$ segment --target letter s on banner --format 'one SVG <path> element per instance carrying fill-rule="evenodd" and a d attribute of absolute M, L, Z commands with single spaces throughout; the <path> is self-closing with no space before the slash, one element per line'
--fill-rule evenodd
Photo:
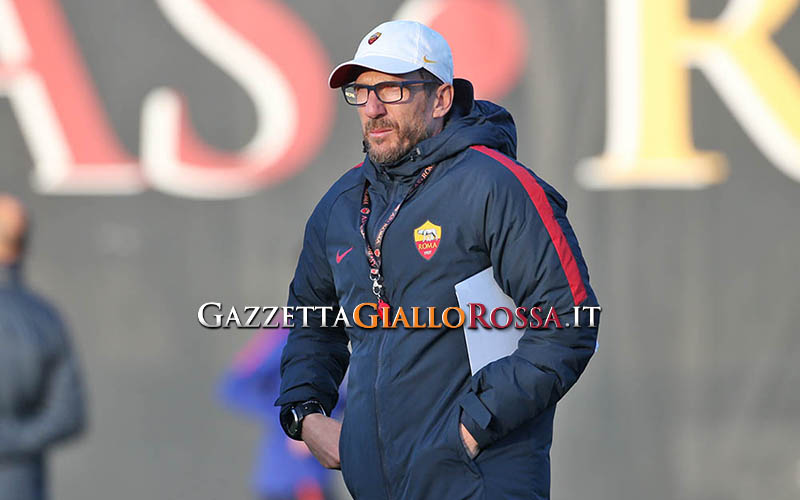
<path fill-rule="evenodd" d="M 332 94 L 326 86 L 329 65 L 320 44 L 300 19 L 278 1 L 262 0 L 156 0 L 169 21 L 189 42 L 223 70 L 245 90 L 256 108 L 257 122 L 256 131 L 247 145 L 236 155 L 215 150 L 201 141 L 191 129 L 185 105 L 175 90 L 158 89 L 147 95 L 142 112 L 142 164 L 148 180 L 158 189 L 180 196 L 200 198 L 225 198 L 245 196 L 289 176 L 312 158 L 327 137 L 332 118 Z"/>
<path fill-rule="evenodd" d="M 128 194 L 142 191 L 144 185 L 137 163 L 121 147 L 107 119 L 58 3 L 53 0 L 0 0 L 0 96 L 8 96 L 34 163 L 33 186 L 40 191 L 63 194 L 87 193 L 98 194 Z"/>

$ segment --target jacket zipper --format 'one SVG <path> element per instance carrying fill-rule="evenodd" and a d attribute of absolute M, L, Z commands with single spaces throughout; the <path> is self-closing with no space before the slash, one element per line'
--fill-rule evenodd
<path fill-rule="evenodd" d="M 390 187 L 387 193 L 387 203 L 375 227 L 379 227 L 386 219 L 388 215 L 392 211 L 399 201 L 396 195 L 404 185 L 398 181 L 392 181 L 389 175 L 384 168 L 385 167 L 377 167 L 379 177 L 390 183 Z M 418 146 L 408 154 L 409 161 L 415 161 L 422 155 L 421 150 Z"/>
<path fill-rule="evenodd" d="M 391 490 L 389 486 L 389 476 L 384 459 L 384 450 L 381 437 L 381 422 L 379 406 L 379 393 L 378 388 L 380 376 L 382 353 L 386 338 L 386 332 L 381 332 L 382 337 L 379 344 L 377 360 L 376 377 L 374 385 L 374 393 L 376 413 L 376 423 L 377 443 L 381 468 L 384 478 L 384 485 L 388 500 L 392 500 Z"/>
<path fill-rule="evenodd" d="M 381 337 L 378 348 L 376 375 L 374 386 L 374 393 L 376 412 L 376 421 L 377 443 L 381 466 L 384 478 L 384 486 L 386 491 L 387 499 L 392 500 L 391 490 L 389 485 L 390 475 L 387 470 L 384 458 L 384 449 L 381 436 L 381 422 L 379 404 L 379 385 L 384 347 L 387 337 L 386 332 L 381 331 Z M 388 201 L 387 206 L 382 215 L 378 220 L 378 224 L 382 223 L 396 204 L 396 195 L 401 185 L 398 183 L 393 183 L 387 197 Z"/>
<path fill-rule="evenodd" d="M 379 384 L 381 370 L 383 349 L 387 338 L 386 332 L 382 331 L 378 350 L 376 372 L 376 376 L 374 386 L 374 394 L 376 413 L 376 423 L 377 443 L 381 468 L 384 478 L 384 485 L 388 500 L 392 500 L 391 490 L 389 486 L 389 482 L 390 476 L 387 471 L 384 459 L 384 448 L 382 444 L 381 433 L 381 422 L 379 406 L 379 392 L 378 388 Z M 395 199 L 396 195 L 402 184 L 394 181 L 387 197 L 389 201 L 384 211 L 378 220 L 380 225 L 396 204 Z M 420 154 L 419 147 L 411 153 L 412 162 L 415 158 L 415 156 Z"/>

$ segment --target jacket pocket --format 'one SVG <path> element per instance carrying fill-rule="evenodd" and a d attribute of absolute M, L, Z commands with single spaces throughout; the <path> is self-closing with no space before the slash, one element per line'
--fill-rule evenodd
<path fill-rule="evenodd" d="M 407 500 L 425 500 L 437 498 L 452 500 L 484 500 L 485 491 L 481 474 L 477 464 L 470 460 L 459 435 L 460 415 L 460 407 L 456 406 L 445 413 L 438 426 L 433 429 L 427 439 L 418 445 L 405 474 L 394 496 Z"/>
<path fill-rule="evenodd" d="M 453 421 L 449 422 L 447 427 L 448 431 L 448 438 L 450 447 L 456 449 L 459 459 L 467 464 L 467 465 L 474 474 L 479 475 L 479 470 L 474 459 L 471 458 L 461 436 L 461 416 L 462 410 L 458 404 L 452 417 Z M 480 449 L 478 455 L 480 457 Z"/>

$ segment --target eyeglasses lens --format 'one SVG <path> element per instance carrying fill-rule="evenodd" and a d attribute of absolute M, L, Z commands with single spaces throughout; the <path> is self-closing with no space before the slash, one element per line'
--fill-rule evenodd
<path fill-rule="evenodd" d="M 399 102 L 402 98 L 402 85 L 391 83 L 393 82 L 384 82 L 375 86 L 374 89 L 379 100 L 385 103 Z M 356 84 L 352 84 L 344 87 L 344 93 L 347 103 L 354 105 L 362 105 L 367 103 L 370 88 Z"/>

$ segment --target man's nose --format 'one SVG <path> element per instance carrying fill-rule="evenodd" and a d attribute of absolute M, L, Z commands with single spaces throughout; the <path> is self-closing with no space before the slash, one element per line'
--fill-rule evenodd
<path fill-rule="evenodd" d="M 382 116 L 386 114 L 386 108 L 383 102 L 379 100 L 374 91 L 369 91 L 367 101 L 365 105 L 365 111 L 366 115 L 370 118 L 376 118 Z"/>

